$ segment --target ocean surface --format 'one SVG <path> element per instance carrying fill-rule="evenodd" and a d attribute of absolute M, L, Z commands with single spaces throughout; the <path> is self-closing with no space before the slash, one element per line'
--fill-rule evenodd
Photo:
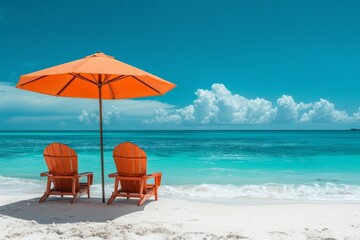
<path fill-rule="evenodd" d="M 160 194 L 165 197 L 196 199 L 271 199 L 349 202 L 360 201 L 360 131 L 106 131 L 104 136 L 106 185 L 107 197 L 111 193 L 114 179 L 107 178 L 107 174 L 116 171 L 112 156 L 112 149 L 120 142 L 131 141 L 143 148 L 148 155 L 148 172 L 162 171 L 163 179 Z M 43 157 L 43 150 L 47 144 L 54 142 L 62 142 L 75 149 L 79 157 L 79 171 L 93 171 L 95 176 L 93 192 L 100 197 L 100 166 L 99 133 L 94 131 L 0 131 L 0 194 L 41 193 L 45 190 L 45 178 L 40 178 L 39 173 L 47 170 Z"/>

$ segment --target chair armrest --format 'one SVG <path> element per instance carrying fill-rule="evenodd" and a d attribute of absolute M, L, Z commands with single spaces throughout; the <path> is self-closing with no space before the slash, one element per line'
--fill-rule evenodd
<path fill-rule="evenodd" d="M 113 178 L 118 178 L 120 180 L 146 180 L 147 178 L 147 176 L 143 176 L 141 175 L 137 176 L 127 175 L 121 175 L 116 172 L 117 173 L 114 173 L 108 174 L 108 177 Z"/>
<path fill-rule="evenodd" d="M 161 177 L 162 175 L 162 173 L 160 172 L 156 172 L 154 173 L 146 175 L 150 177 L 150 178 L 155 177 Z"/>
<path fill-rule="evenodd" d="M 79 177 L 90 176 L 90 175 L 93 176 L 93 173 L 91 172 L 86 172 L 78 174 Z"/>
<path fill-rule="evenodd" d="M 117 178 L 120 180 L 142 180 L 140 181 L 144 180 L 144 182 L 147 178 L 144 176 L 129 176 L 117 175 Z"/>
<path fill-rule="evenodd" d="M 67 175 L 69 176 L 63 175 L 49 175 L 49 178 L 54 179 L 75 179 L 78 177 L 74 175 Z"/>
<path fill-rule="evenodd" d="M 152 174 L 146 175 L 135 176 L 127 175 L 119 175 L 117 172 L 115 173 L 108 174 L 108 177 L 113 178 L 117 178 L 120 180 L 146 180 L 151 178 L 155 178 L 155 184 L 158 186 L 160 186 L 162 173 L 158 172 Z"/>
<path fill-rule="evenodd" d="M 147 179 L 154 178 L 155 184 L 156 186 L 160 186 L 161 184 L 162 173 L 160 172 L 156 172 L 151 174 L 146 175 L 146 177 Z"/>
<path fill-rule="evenodd" d="M 49 172 L 43 172 L 41 173 L 40 174 L 41 177 L 51 176 L 52 174 Z"/>
<path fill-rule="evenodd" d="M 117 172 L 109 174 L 108 173 L 108 177 L 110 178 L 114 178 L 119 174 Z"/>
<path fill-rule="evenodd" d="M 79 178 L 84 177 L 86 176 L 87 178 L 87 184 L 88 184 L 92 185 L 93 181 L 93 173 L 91 172 L 86 172 L 78 174 L 78 176 Z"/>

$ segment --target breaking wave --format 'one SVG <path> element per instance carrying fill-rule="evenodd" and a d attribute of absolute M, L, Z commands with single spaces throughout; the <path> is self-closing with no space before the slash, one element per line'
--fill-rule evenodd
<path fill-rule="evenodd" d="M 211 184 L 189 185 L 164 185 L 160 187 L 159 192 L 160 197 L 200 200 L 233 199 L 233 200 L 248 199 L 261 199 L 288 200 L 338 202 L 347 202 L 360 201 L 360 185 L 353 185 L 329 183 L 303 184 L 288 184 L 266 183 L 268 184 L 250 185 L 229 185 Z M 23 194 L 37 194 L 41 195 L 45 189 L 46 180 L 16 178 L 0 176 L 0 195 Z M 94 184 L 92 187 L 92 196 L 97 197 L 101 196 L 101 184 Z M 113 190 L 113 184 L 107 184 L 105 187 L 106 195 L 109 196 Z"/>
<path fill-rule="evenodd" d="M 160 190 L 161 195 L 168 197 L 172 197 L 190 199 L 201 199 L 205 200 L 218 199 L 266 199 L 289 200 L 307 200 L 336 202 L 341 201 L 360 201 L 360 186 L 356 185 L 336 184 L 331 183 L 306 185 L 298 184 L 283 184 L 267 183 L 269 184 L 251 185 L 239 185 L 241 186 L 229 185 L 206 184 L 196 185 L 170 186 L 163 186 Z"/>

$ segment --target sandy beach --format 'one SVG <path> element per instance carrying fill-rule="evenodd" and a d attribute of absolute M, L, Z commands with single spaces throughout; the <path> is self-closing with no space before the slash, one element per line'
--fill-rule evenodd
<path fill-rule="evenodd" d="M 184 1 L 180 0 L 136 1 L 0 1 L 0 17 L 2 56 L 0 79 L 0 240 L 232 240 L 360 240 L 360 0 L 344 1 L 263 1 Z"/>
<path fill-rule="evenodd" d="M 338 239 L 360 239 L 360 204 L 348 203 L 339 204 L 327 203 L 263 202 L 259 203 L 245 202 L 227 204 L 163 198 L 158 201 L 148 201 L 144 206 L 138 207 L 133 200 L 117 200 L 114 205 L 109 206 L 102 204 L 99 198 L 88 199 L 84 198 L 75 204 L 70 204 L 68 199 L 50 198 L 50 200 L 42 204 L 37 203 L 39 195 L 9 195 L 0 197 L 0 239 L 257 239 L 261 240 L 266 239 L 321 239 L 325 240 Z"/>

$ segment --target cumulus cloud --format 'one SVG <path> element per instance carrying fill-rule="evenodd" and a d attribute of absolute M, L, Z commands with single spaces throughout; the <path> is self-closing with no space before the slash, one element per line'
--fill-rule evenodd
<path fill-rule="evenodd" d="M 96 122 L 100 121 L 99 120 L 99 114 L 93 113 L 89 113 L 88 111 L 84 110 L 82 110 L 82 112 L 78 117 L 80 123 L 89 124 L 90 124 L 95 121 Z"/>
<path fill-rule="evenodd" d="M 105 111 L 103 114 L 103 124 L 106 125 L 111 125 L 111 124 L 120 120 L 120 114 L 121 110 L 113 105 L 112 105 L 109 110 Z M 98 110 L 89 113 L 88 111 L 84 110 L 83 110 L 81 114 L 78 117 L 80 123 L 89 124 L 95 123 L 99 123 L 99 111 L 96 111 Z"/>
<path fill-rule="evenodd" d="M 277 99 L 277 107 L 276 105 L 277 112 L 276 121 L 283 122 L 294 122 L 298 121 L 299 114 L 304 111 L 310 108 L 312 104 L 306 104 L 302 102 L 298 103 L 295 102 L 292 96 L 285 95 L 281 95 L 283 96 Z"/>
<path fill-rule="evenodd" d="M 146 100 L 121 100 L 113 103 L 110 107 L 103 108 L 103 112 L 102 116 L 104 125 L 111 125 L 117 123 L 125 118 L 142 119 L 146 118 L 150 118 L 153 114 L 154 109 L 161 109 L 162 111 L 166 111 L 165 109 L 174 107 L 168 104 L 156 101 Z M 91 111 L 84 109 L 78 117 L 79 122 L 83 124 L 90 124 L 99 123 L 99 113 L 98 109 Z"/>
<path fill-rule="evenodd" d="M 360 108 L 359 106 L 358 112 L 353 114 L 353 118 L 355 121 L 359 121 L 360 123 Z"/>
<path fill-rule="evenodd" d="M 144 123 L 167 123 L 180 124 L 183 119 L 182 119 L 180 115 L 176 114 L 169 114 L 165 109 L 159 108 L 160 109 L 155 109 L 155 115 L 153 119 L 149 121 L 150 120 L 144 120 Z M 179 111 L 178 109 L 177 111 Z"/>
<path fill-rule="evenodd" d="M 193 103 L 183 108 L 175 109 L 156 109 L 154 117 L 152 119 L 144 122 L 149 124 L 154 123 L 182 125 L 217 125 L 226 124 L 230 125 L 249 124 L 265 124 L 275 122 L 291 122 L 295 123 L 320 122 L 336 122 L 340 123 L 349 122 L 360 121 L 360 111 L 350 116 L 344 111 L 337 110 L 334 104 L 322 98 L 316 102 L 306 103 L 302 102 L 298 103 L 294 100 L 292 96 L 284 95 L 278 98 L 274 106 L 272 102 L 262 98 L 248 99 L 238 94 L 233 94 L 222 84 L 217 83 L 212 85 L 211 90 L 203 89 L 198 89 L 195 93 L 196 98 Z"/>
<path fill-rule="evenodd" d="M 272 103 L 262 98 L 248 99 L 237 94 L 233 94 L 222 84 L 213 84 L 211 90 L 199 89 L 195 92 L 196 98 L 193 103 L 183 108 L 177 109 L 171 114 L 163 109 L 157 109 L 155 112 L 155 117 L 145 123 L 162 123 L 185 124 L 201 124 L 205 125 L 216 124 L 258 124 L 271 122 L 276 115 L 276 109 L 272 107 Z"/>
<path fill-rule="evenodd" d="M 320 122 L 347 122 L 353 120 L 345 111 L 342 111 L 336 110 L 334 104 L 326 100 L 321 98 L 319 102 L 314 102 L 316 103 L 311 104 L 311 109 L 307 112 L 302 115 L 300 119 L 300 122 L 315 122 L 313 121 Z"/>
<path fill-rule="evenodd" d="M 120 120 L 120 114 L 121 110 L 117 107 L 113 105 L 112 105 L 108 111 L 103 112 L 103 124 L 106 125 L 111 125 L 111 124 Z M 97 110 L 90 112 L 86 110 L 82 110 L 82 112 L 78 117 L 80 123 L 86 124 L 99 123 L 99 111 Z"/>

